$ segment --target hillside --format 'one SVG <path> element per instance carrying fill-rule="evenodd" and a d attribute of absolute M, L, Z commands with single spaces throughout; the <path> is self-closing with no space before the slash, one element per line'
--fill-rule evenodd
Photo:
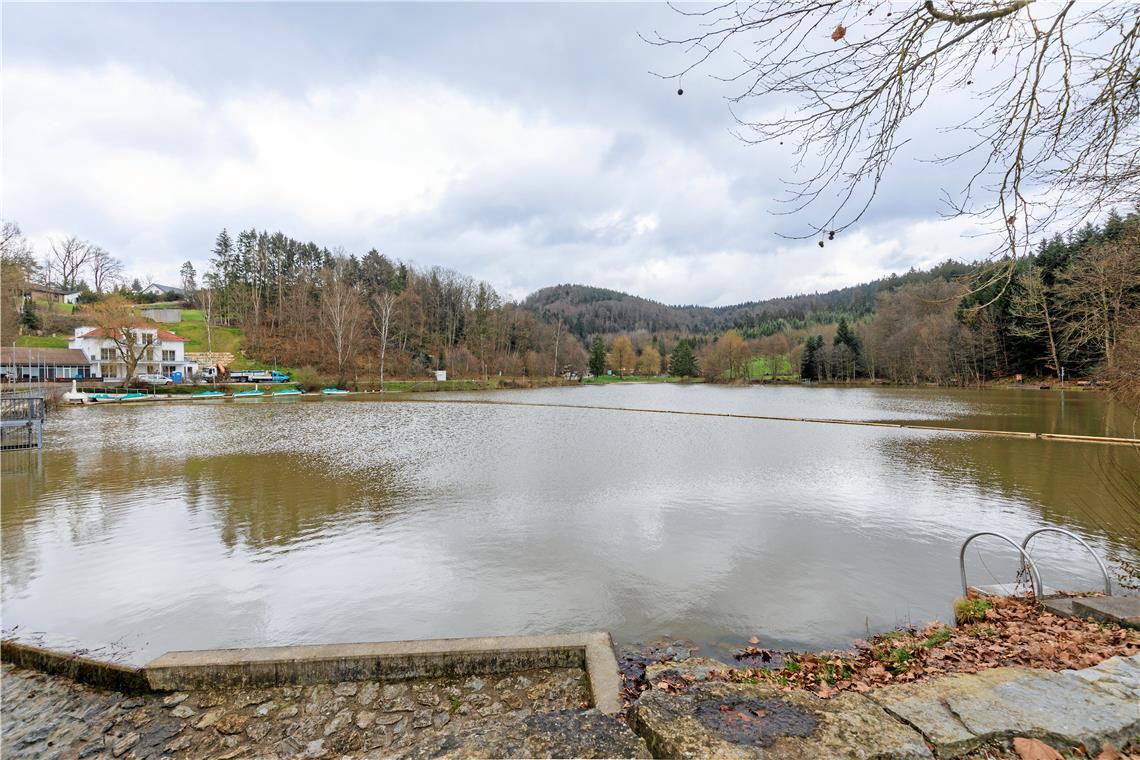
<path fill-rule="evenodd" d="M 720 332 L 732 328 L 740 329 L 747 337 L 769 335 L 784 329 L 802 327 L 810 323 L 835 323 L 841 316 L 856 319 L 872 312 L 879 293 L 894 290 L 906 284 L 957 279 L 974 271 L 978 265 L 969 265 L 954 261 L 947 261 L 929 270 L 909 272 L 823 293 L 801 294 L 720 307 L 689 305 L 668 305 L 619 291 L 577 284 L 562 284 L 540 289 L 523 300 L 523 306 L 536 313 L 560 315 L 580 338 L 593 334 L 640 331 L 672 331 L 698 333 Z"/>

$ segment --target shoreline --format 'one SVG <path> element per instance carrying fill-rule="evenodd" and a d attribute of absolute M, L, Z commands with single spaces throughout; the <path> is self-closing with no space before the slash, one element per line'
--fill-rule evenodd
<path fill-rule="evenodd" d="M 699 656 L 695 645 L 662 642 L 652 653 L 630 645 L 615 651 L 608 633 L 171 652 L 136 669 L 3 641 L 5 756 L 38 756 L 44 746 L 86 754 L 110 750 L 113 757 L 292 756 L 322 757 L 367 752 L 369 757 L 489 756 L 620 757 L 656 756 L 966 758 L 1016 757 L 1007 752 L 1032 741 L 1062 750 L 1134 749 L 1140 737 L 1135 701 L 1140 694 L 1140 632 L 1054 615 L 1030 597 L 993 598 L 992 609 L 953 628 L 939 624 L 881 634 L 841 652 L 776 652 L 747 645 L 731 665 Z M 75 704 L 102 717 L 94 722 L 74 719 Z"/>

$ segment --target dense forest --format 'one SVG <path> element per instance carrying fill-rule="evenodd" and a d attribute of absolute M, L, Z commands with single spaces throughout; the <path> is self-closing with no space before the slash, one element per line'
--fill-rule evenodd
<path fill-rule="evenodd" d="M 611 290 L 581 285 L 560 285 L 539 290 L 519 303 L 504 300 L 490 284 L 441 267 L 417 268 L 373 249 L 359 256 L 270 232 L 218 233 L 205 272 L 186 262 L 181 269 L 185 304 L 201 310 L 206 325 L 241 328 L 243 351 L 249 359 L 333 375 L 340 381 L 374 382 L 378 377 L 418 377 L 440 368 L 470 378 L 600 374 L 701 375 L 709 381 L 742 381 L 782 377 L 829 381 L 871 380 L 904 383 L 974 384 L 1019 375 L 1034 377 L 1113 375 L 1135 365 L 1140 348 L 1140 216 L 1134 213 L 1042 242 L 1033 256 L 971 264 L 948 261 L 927 271 L 915 271 L 825 293 L 805 294 L 723 307 L 671 306 Z M 92 309 L 111 296 L 143 302 L 138 281 L 127 286 L 120 265 L 101 248 L 68 237 L 38 259 L 15 225 L 8 223 L 3 242 L 5 335 L 41 330 L 40 320 L 20 297 L 28 280 L 79 288 Z"/>
<path fill-rule="evenodd" d="M 581 340 L 598 333 L 679 331 L 700 334 L 710 334 L 735 329 L 748 338 L 770 335 L 783 330 L 804 328 L 810 324 L 834 324 L 841 317 L 856 319 L 873 313 L 878 293 L 894 290 L 906 284 L 965 278 L 979 267 L 950 260 L 928 270 L 912 270 L 902 275 L 894 274 L 878 280 L 821 293 L 794 295 L 722 307 L 672 306 L 609 289 L 568 284 L 544 288 L 528 296 L 523 303 L 530 310 L 560 316 Z"/>

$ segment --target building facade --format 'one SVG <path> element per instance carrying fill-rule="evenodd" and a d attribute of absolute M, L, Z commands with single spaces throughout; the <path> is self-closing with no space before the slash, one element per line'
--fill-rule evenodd
<path fill-rule="evenodd" d="M 185 339 L 169 331 L 150 325 L 140 325 L 128 328 L 135 335 L 135 345 L 143 347 L 142 355 L 134 371 L 134 375 L 147 374 L 160 374 L 169 377 L 178 372 L 186 379 L 197 374 L 199 365 L 185 356 Z M 83 352 L 90 362 L 91 376 L 109 380 L 125 380 L 126 365 L 115 340 L 98 327 L 84 326 L 76 328 L 74 337 L 69 340 L 69 347 Z"/>
<path fill-rule="evenodd" d="M 74 379 L 84 380 L 91 377 L 91 364 L 84 352 L 76 349 L 7 347 L 0 349 L 0 374 L 4 381 L 32 382 L 59 381 Z"/>
<path fill-rule="evenodd" d="M 47 285 L 32 285 L 24 291 L 24 298 L 28 300 L 48 303 L 77 304 L 82 292 L 63 290 Z"/>

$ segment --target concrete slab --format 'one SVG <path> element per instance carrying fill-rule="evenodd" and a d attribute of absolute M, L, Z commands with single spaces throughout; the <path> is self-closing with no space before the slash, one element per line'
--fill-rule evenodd
<path fill-rule="evenodd" d="M 1095 666 L 1079 670 L 1067 670 L 1063 672 L 1084 680 L 1098 688 L 1122 699 L 1133 701 L 1136 705 L 1140 705 L 1140 655 L 1134 655 L 1129 657 L 1117 656 L 1104 661 Z"/>
<path fill-rule="evenodd" d="M 1073 599 L 1070 597 L 1053 597 L 1051 598 L 1043 598 L 1041 601 L 1042 606 L 1048 611 L 1054 614 L 1065 617 L 1069 617 L 1073 616 Z"/>
<path fill-rule="evenodd" d="M 69 653 L 12 641 L 2 641 L 0 645 L 0 658 L 17 666 L 59 676 L 100 688 L 129 693 L 148 692 L 149 686 L 144 675 L 140 669 L 116 663 L 101 661 Z"/>
<path fill-rule="evenodd" d="M 914 760 L 933 757 L 919 733 L 888 715 L 883 709 L 864 696 L 849 691 L 827 701 L 801 690 L 784 691 L 771 684 L 737 684 L 710 682 L 691 687 L 679 695 L 656 688 L 644 693 L 634 705 L 630 723 L 656 757 L 687 758 L 760 758 L 764 760 L 787 760 L 805 758 L 878 758 L 882 760 Z"/>
<path fill-rule="evenodd" d="M 1078 617 L 1090 617 L 1100 622 L 1120 624 L 1140 628 L 1140 597 L 1107 596 L 1103 597 L 1079 597 L 1073 599 L 1073 614 Z"/>
<path fill-rule="evenodd" d="M 985 742 L 1020 736 L 1040 739 L 1062 750 L 1083 744 L 1095 754 L 1106 740 L 1120 746 L 1140 736 L 1140 713 L 1135 700 L 1094 684 L 1074 672 L 1055 672 L 1014 668 L 999 668 L 975 674 L 958 676 L 917 684 L 887 687 L 873 691 L 868 696 L 893 715 L 918 729 L 934 745 L 939 757 L 957 757 Z M 1098 676 L 1108 684 L 1121 680 L 1110 667 Z M 1131 663 L 1119 667 L 1130 673 Z"/>
<path fill-rule="evenodd" d="M 651 687 L 655 687 L 663 680 L 672 677 L 694 682 L 706 681 L 711 673 L 735 670 L 732 666 L 710 658 L 694 657 L 683 660 L 649 664 L 645 669 L 645 680 Z"/>
<path fill-rule="evenodd" d="M 501 673 L 538 668 L 579 667 L 587 671 L 595 708 L 606 714 L 617 714 L 622 708 L 620 697 L 621 681 L 609 633 L 601 632 L 542 636 L 491 637 L 210 650 L 169 652 L 150 662 L 142 669 L 152 689 L 166 691 L 233 686 L 272 686 L 368 680 L 392 681 Z"/>

